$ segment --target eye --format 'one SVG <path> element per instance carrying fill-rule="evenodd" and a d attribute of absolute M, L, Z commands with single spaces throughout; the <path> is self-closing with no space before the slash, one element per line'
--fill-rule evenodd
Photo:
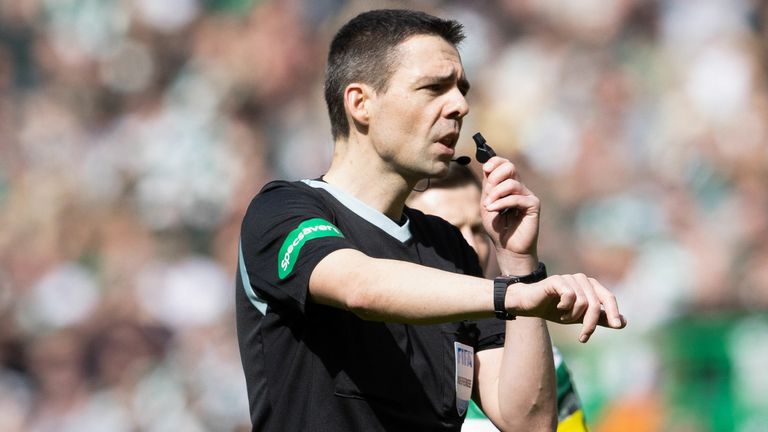
<path fill-rule="evenodd" d="M 444 85 L 439 83 L 435 83 L 433 84 L 429 84 L 422 87 L 421 88 L 422 90 L 426 90 L 435 93 L 439 93 L 443 91 Z"/>

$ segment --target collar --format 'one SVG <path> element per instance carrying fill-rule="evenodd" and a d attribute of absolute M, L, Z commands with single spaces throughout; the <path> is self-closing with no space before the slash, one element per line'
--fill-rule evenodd
<path fill-rule="evenodd" d="M 316 180 L 304 179 L 302 182 L 314 188 L 323 189 L 333 196 L 336 200 L 351 211 L 367 221 L 383 230 L 388 234 L 402 243 L 410 241 L 412 237 L 410 230 L 410 221 L 404 213 L 405 222 L 402 226 L 398 224 L 384 214 L 351 195 L 339 188 L 323 181 Z"/>

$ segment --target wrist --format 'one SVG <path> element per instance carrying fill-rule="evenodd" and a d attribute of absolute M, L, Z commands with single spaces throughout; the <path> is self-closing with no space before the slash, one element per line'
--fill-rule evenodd
<path fill-rule="evenodd" d="M 515 285 L 534 283 L 542 280 L 547 277 L 546 267 L 543 263 L 538 262 L 534 270 L 526 274 L 502 276 L 494 278 L 494 313 L 497 318 L 505 320 L 513 320 L 523 309 L 521 306 L 520 289 Z"/>
<path fill-rule="evenodd" d="M 524 316 L 524 310 L 522 307 L 522 305 L 519 286 L 516 286 L 516 284 L 511 284 L 508 289 L 504 301 L 505 307 L 507 311 L 511 314 L 515 316 Z"/>
<path fill-rule="evenodd" d="M 535 271 L 539 262 L 537 254 L 535 251 L 529 254 L 522 254 L 509 251 L 505 249 L 496 249 L 496 256 L 501 274 L 506 275 L 526 275 Z"/>

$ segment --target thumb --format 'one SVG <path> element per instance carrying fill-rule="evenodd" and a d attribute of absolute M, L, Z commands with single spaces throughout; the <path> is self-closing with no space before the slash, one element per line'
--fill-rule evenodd
<path fill-rule="evenodd" d="M 554 286 L 556 292 L 560 299 L 557 305 L 557 309 L 561 311 L 567 311 L 571 310 L 574 306 L 576 301 L 577 296 L 573 290 L 567 288 Z"/>

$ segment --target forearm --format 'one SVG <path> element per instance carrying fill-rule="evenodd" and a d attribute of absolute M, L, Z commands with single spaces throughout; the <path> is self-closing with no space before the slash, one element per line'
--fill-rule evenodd
<path fill-rule="evenodd" d="M 352 249 L 345 249 L 332 252 L 318 264 L 310 277 L 309 292 L 312 301 L 349 310 L 364 319 L 371 320 L 422 324 L 493 317 L 492 282 L 486 279 L 452 273 L 402 261 L 372 258 Z"/>
<path fill-rule="evenodd" d="M 505 344 L 503 348 L 479 353 L 480 370 L 477 372 L 485 377 L 477 380 L 485 386 L 478 389 L 483 409 L 502 431 L 531 430 L 551 431 L 556 427 L 556 384 L 550 337 L 545 320 L 539 318 L 518 316 L 516 320 L 507 322 Z M 520 255 L 497 249 L 497 257 L 502 274 L 520 276 L 529 274 L 539 265 L 536 255 Z M 515 308 L 517 295 L 521 285 L 514 285 L 509 288 L 506 304 L 507 308 Z"/>
<path fill-rule="evenodd" d="M 550 431 L 555 430 L 557 421 L 556 390 L 556 379 L 550 338 L 545 321 L 539 318 L 519 317 L 507 324 L 506 337 L 498 379 L 498 403 L 499 415 L 505 426 L 503 430 Z"/>

